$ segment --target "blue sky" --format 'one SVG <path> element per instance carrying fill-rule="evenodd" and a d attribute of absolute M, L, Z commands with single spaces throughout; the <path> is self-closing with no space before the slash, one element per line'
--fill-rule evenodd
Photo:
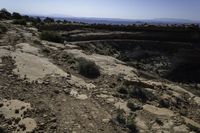
<path fill-rule="evenodd" d="M 80 17 L 90 17 L 109 18 L 113 18 L 136 19 L 143 19 L 166 18 L 178 18 L 196 20 L 200 20 L 200 0 L 0 0 L 0 8 L 6 8 L 10 11 L 16 11 L 24 14 L 49 15 L 56 14 L 73 16 Z"/>

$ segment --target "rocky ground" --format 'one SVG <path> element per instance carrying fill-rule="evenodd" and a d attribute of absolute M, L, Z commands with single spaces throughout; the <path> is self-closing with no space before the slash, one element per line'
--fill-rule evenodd
<path fill-rule="evenodd" d="M 196 94 L 189 91 L 192 86 L 187 86 L 180 84 L 155 76 L 149 75 L 148 70 L 144 69 L 143 72 L 133 65 L 127 65 L 127 63 L 120 61 L 117 55 L 112 56 L 93 51 L 87 50 L 80 45 L 81 42 L 77 42 L 62 44 L 45 41 L 39 39 L 39 31 L 35 28 L 14 25 L 8 22 L 0 22 L 8 28 L 8 32 L 0 34 L 0 119 L 0 132 L 5 133 L 14 132 L 24 133 L 29 132 L 68 133 L 124 133 L 128 132 L 155 133 L 196 133 L 200 132 L 200 97 Z M 93 62 L 100 68 L 101 76 L 95 79 L 89 79 L 79 74 L 77 68 L 77 62 L 79 58 L 83 58 Z"/>

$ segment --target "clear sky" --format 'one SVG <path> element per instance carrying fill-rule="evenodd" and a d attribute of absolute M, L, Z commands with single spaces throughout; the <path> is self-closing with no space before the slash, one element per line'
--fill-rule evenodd
<path fill-rule="evenodd" d="M 114 18 L 137 19 L 143 19 L 166 18 L 176 18 L 196 20 L 200 20 L 200 0 L 0 0 L 0 8 L 6 8 L 10 11 L 16 11 L 24 14 L 45 15 L 52 15 L 56 14 L 72 16 L 79 17 L 89 17 L 110 18 Z"/>

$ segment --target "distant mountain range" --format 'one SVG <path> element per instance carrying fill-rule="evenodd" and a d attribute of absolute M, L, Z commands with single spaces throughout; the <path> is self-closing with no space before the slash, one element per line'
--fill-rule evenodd
<path fill-rule="evenodd" d="M 151 20 L 154 21 L 158 22 L 171 23 L 200 23 L 200 21 L 196 21 L 187 19 L 183 19 L 169 18 L 158 18 L 156 19 Z"/>
<path fill-rule="evenodd" d="M 121 24 L 125 25 L 138 24 L 144 24 L 144 23 L 160 25 L 171 24 L 200 24 L 200 21 L 197 21 L 185 19 L 168 18 L 164 18 L 148 19 L 128 19 L 110 18 L 101 18 L 79 17 L 75 17 L 67 15 L 57 14 L 52 14 L 54 15 L 43 16 L 35 15 L 31 15 L 34 16 L 39 16 L 41 18 L 50 17 L 55 19 L 56 20 L 64 20 L 76 22 L 80 22 L 92 24 L 96 23 L 99 24 Z"/>

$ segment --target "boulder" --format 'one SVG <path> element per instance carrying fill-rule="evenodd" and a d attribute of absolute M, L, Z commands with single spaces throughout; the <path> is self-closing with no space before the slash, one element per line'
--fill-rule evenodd
<path fill-rule="evenodd" d="M 183 117 L 186 124 L 191 130 L 195 131 L 200 132 L 200 124 L 188 118 L 184 117 Z"/>
<path fill-rule="evenodd" d="M 174 112 L 168 109 L 164 108 L 160 108 L 147 104 L 143 106 L 143 110 L 157 116 L 166 117 L 171 117 L 175 116 Z"/>
<path fill-rule="evenodd" d="M 189 130 L 187 126 L 185 125 L 179 125 L 181 126 L 177 126 L 173 127 L 173 129 L 174 133 L 189 133 Z"/>

